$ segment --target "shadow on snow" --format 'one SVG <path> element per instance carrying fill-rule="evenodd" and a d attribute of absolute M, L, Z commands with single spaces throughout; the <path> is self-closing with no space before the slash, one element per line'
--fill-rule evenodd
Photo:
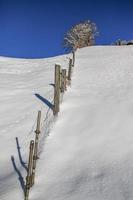
<path fill-rule="evenodd" d="M 38 94 L 35 94 L 35 96 L 45 104 L 51 109 L 53 109 L 53 104 L 45 98 Z"/>

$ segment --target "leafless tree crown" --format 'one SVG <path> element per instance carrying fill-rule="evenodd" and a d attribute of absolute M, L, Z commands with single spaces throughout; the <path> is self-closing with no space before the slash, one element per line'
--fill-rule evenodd
<path fill-rule="evenodd" d="M 88 46 L 94 45 L 95 41 L 95 37 L 98 33 L 97 31 L 97 27 L 95 23 L 92 23 L 92 22 L 88 20 L 89 21 L 86 21 L 82 23 L 80 23 L 72 27 L 66 34 L 64 38 L 64 47 L 70 50 L 74 51 L 78 48 L 80 48 Z"/>

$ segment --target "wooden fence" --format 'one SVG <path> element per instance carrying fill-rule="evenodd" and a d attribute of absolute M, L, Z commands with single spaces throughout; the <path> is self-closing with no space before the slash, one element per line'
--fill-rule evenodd
<path fill-rule="evenodd" d="M 56 64 L 55 67 L 54 87 L 54 99 L 53 114 L 54 116 L 58 116 L 59 110 L 60 112 L 61 95 L 64 94 L 67 89 L 67 86 L 71 85 L 71 81 L 73 68 L 75 63 L 75 52 L 72 53 L 72 58 L 69 59 L 68 73 L 67 70 L 68 69 L 61 69 L 61 66 Z M 28 200 L 29 199 L 29 195 L 30 189 L 35 183 L 35 175 L 37 160 L 39 158 L 38 156 L 38 152 L 39 136 L 41 133 L 40 127 L 41 121 L 41 111 L 38 111 L 37 119 L 37 123 L 35 133 L 35 139 L 30 141 L 29 153 L 29 157 L 27 174 L 26 178 L 25 191 L 24 200 Z"/>

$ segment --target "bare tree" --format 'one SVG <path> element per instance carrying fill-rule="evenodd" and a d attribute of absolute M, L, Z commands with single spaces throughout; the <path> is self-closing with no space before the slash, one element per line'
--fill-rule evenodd
<path fill-rule="evenodd" d="M 64 38 L 64 46 L 67 50 L 71 51 L 75 51 L 78 48 L 80 48 L 88 46 L 94 45 L 95 41 L 95 37 L 98 33 L 97 31 L 97 27 L 95 23 L 92 23 L 92 22 L 88 20 L 88 21 L 83 22 L 76 25 L 71 28 L 66 34 Z"/>

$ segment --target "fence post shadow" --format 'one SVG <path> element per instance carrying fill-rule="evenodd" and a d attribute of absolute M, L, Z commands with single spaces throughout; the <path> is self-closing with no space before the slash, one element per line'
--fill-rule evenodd
<path fill-rule="evenodd" d="M 45 104 L 51 109 L 53 110 L 54 105 L 49 101 L 45 98 L 41 96 L 41 95 L 36 93 L 35 96 Z"/>
<path fill-rule="evenodd" d="M 19 141 L 17 136 L 16 138 L 16 142 L 18 153 L 19 159 L 21 164 L 26 171 L 28 170 L 25 162 L 23 161 L 20 149 L 22 148 L 19 146 Z"/>
<path fill-rule="evenodd" d="M 14 156 L 11 156 L 11 158 L 12 164 L 14 169 L 18 175 L 18 177 L 21 187 L 23 191 L 24 194 L 25 192 L 25 184 L 24 179 L 21 173 L 17 167 L 15 161 Z"/>
<path fill-rule="evenodd" d="M 54 89 L 55 85 L 54 83 L 53 83 L 48 84 L 51 86 L 53 86 Z"/>

